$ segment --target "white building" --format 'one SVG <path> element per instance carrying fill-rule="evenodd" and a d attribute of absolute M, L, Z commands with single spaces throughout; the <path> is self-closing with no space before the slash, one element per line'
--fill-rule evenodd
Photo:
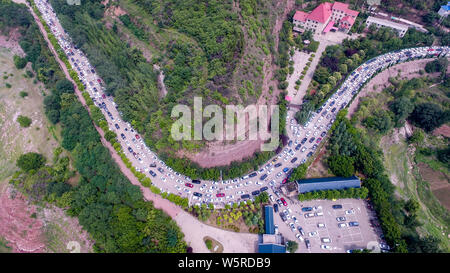
<path fill-rule="evenodd" d="M 450 13 L 450 2 L 448 2 L 447 5 L 441 6 L 440 10 L 439 8 L 438 14 L 442 17 L 447 17 Z"/>
<path fill-rule="evenodd" d="M 366 21 L 367 28 L 369 28 L 373 23 L 377 29 L 381 27 L 385 27 L 390 28 L 397 32 L 399 36 L 399 37 L 403 37 L 406 33 L 409 27 L 409 26 L 402 24 L 394 22 L 388 20 L 375 17 L 369 16 Z"/>

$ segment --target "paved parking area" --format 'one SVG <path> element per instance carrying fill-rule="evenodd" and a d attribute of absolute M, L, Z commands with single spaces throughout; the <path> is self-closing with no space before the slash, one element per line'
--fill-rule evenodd
<path fill-rule="evenodd" d="M 297 205 L 291 206 L 292 213 L 290 214 L 291 218 L 284 223 L 279 215 L 275 215 L 275 223 L 279 228 L 279 232 L 287 239 L 299 242 L 299 248 L 297 252 L 304 253 L 327 253 L 331 252 L 338 253 L 343 253 L 350 249 L 367 248 L 369 242 L 381 242 L 376 232 L 371 226 L 370 222 L 370 218 L 375 216 L 368 209 L 364 200 L 354 199 L 343 199 L 335 201 L 320 200 L 301 202 Z M 311 244 L 311 248 L 307 249 L 304 241 L 299 241 L 295 235 L 299 233 L 298 226 L 302 227 L 305 233 L 304 239 L 308 239 Z M 309 212 L 302 212 L 301 208 L 309 207 L 316 208 Z M 359 226 L 349 227 L 348 222 L 358 222 Z M 293 222 L 297 230 L 292 231 L 288 224 Z M 333 209 L 332 206 L 336 204 L 342 205 L 342 209 Z M 328 238 L 332 241 L 328 243 L 322 242 L 322 238 Z M 338 222 L 336 217 L 345 217 L 345 221 Z M 309 213 L 316 214 L 315 216 L 306 218 L 305 215 Z M 322 249 L 320 245 L 325 245 L 330 247 L 330 249 Z M 338 223 L 346 223 L 346 227 L 339 227 Z M 294 223 L 292 216 L 297 217 L 298 223 Z M 346 214 L 346 210 L 352 210 L 353 214 Z M 281 207 L 282 212 L 286 207 Z M 317 234 L 309 234 L 312 232 Z"/>

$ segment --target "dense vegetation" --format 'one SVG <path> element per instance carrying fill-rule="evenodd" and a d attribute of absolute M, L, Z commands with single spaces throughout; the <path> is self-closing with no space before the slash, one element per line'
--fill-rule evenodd
<path fill-rule="evenodd" d="M 69 6 L 62 0 L 50 0 L 62 24 L 74 41 L 86 54 L 106 84 L 106 92 L 114 96 L 124 120 L 130 122 L 143 137 L 147 145 L 159 154 L 172 168 L 194 178 L 219 179 L 221 169 L 225 178 L 235 177 L 255 169 L 273 154 L 271 153 L 257 153 L 242 162 L 219 168 L 204 169 L 193 163 L 175 156 L 175 152 L 181 149 L 197 151 L 203 144 L 198 141 L 176 141 L 172 139 L 170 132 L 173 121 L 169 114 L 175 104 L 191 105 L 195 96 L 202 96 L 204 105 L 211 103 L 222 105 L 241 101 L 234 99 L 232 90 L 235 86 L 228 84 L 234 74 L 241 75 L 246 73 L 235 73 L 238 69 L 236 62 L 242 56 L 243 36 L 236 12 L 232 10 L 232 1 L 225 2 L 183 1 L 174 0 L 160 1 L 128 1 L 142 8 L 145 18 L 133 17 L 127 14 L 119 17 L 120 22 L 134 34 L 139 40 L 148 42 L 147 35 L 153 36 L 162 33 L 171 37 L 166 44 L 159 46 L 165 49 L 153 58 L 151 63 L 146 60 L 140 50 L 131 46 L 123 39 L 116 26 L 109 29 L 103 24 L 98 24 L 104 17 L 105 7 L 96 1 L 87 0 L 80 6 Z M 251 27 L 251 36 L 258 40 L 255 45 L 260 53 L 267 45 L 266 36 L 260 31 L 268 32 L 268 21 L 260 14 L 268 9 L 267 4 L 259 1 L 241 1 L 240 14 L 245 25 Z M 163 67 L 168 94 L 162 98 L 157 86 L 157 76 L 152 67 L 155 62 Z M 260 87 L 248 79 L 245 83 L 248 92 L 246 96 L 255 98 L 260 92 Z M 154 26 L 142 23 L 147 16 L 156 20 L 158 32 L 150 32 Z M 51 115 L 53 121 L 58 122 L 57 106 Z M 258 61 L 246 62 L 255 66 L 261 65 Z M 181 32 L 177 35 L 171 35 L 174 29 Z M 47 99 L 50 105 L 56 100 Z"/>
<path fill-rule="evenodd" d="M 15 175 L 11 182 L 33 199 L 50 201 L 66 209 L 69 215 L 78 217 L 80 223 L 92 236 L 95 241 L 94 250 L 98 252 L 186 252 L 186 244 L 183 240 L 183 235 L 175 223 L 163 212 L 154 208 L 151 202 L 144 202 L 139 187 L 133 185 L 126 179 L 112 160 L 107 149 L 101 144 L 99 136 L 93 125 L 88 113 L 78 101 L 73 93 L 73 88 L 64 77 L 25 6 L 6 2 L 0 2 L 0 11 L 6 10 L 11 13 L 0 14 L 1 26 L 21 25 L 23 35 L 20 44 L 38 75 L 38 79 L 44 83 L 48 89 L 52 90 L 52 103 L 45 104 L 49 119 L 56 122 L 51 113 L 60 120 L 62 131 L 62 147 L 71 153 L 72 164 L 80 175 L 77 186 L 71 186 L 66 182 L 73 174 L 68 171 L 69 159 L 65 157 L 55 160 L 55 166 L 42 166 L 41 156 L 29 155 L 22 156 L 18 164 L 23 170 Z M 13 19 L 9 18 L 10 14 L 17 14 Z M 2 32 L 7 29 L 2 27 Z"/>
<path fill-rule="evenodd" d="M 333 200 L 340 199 L 348 198 L 359 199 L 366 199 L 368 195 L 368 189 L 364 187 L 359 188 L 352 188 L 340 190 L 327 190 L 315 191 L 303 193 L 298 195 L 298 201 L 305 201 L 321 199 Z"/>

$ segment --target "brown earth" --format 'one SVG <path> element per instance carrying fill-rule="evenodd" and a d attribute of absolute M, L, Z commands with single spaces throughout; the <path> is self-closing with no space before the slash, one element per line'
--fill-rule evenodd
<path fill-rule="evenodd" d="M 419 172 L 423 180 L 427 181 L 430 185 L 430 189 L 440 202 L 443 206 L 450 210 L 450 177 L 444 173 L 437 171 L 433 170 L 431 167 L 426 164 L 422 162 L 418 164 Z"/>
<path fill-rule="evenodd" d="M 450 126 L 446 124 L 445 124 L 441 126 L 440 127 L 435 129 L 432 133 L 434 136 L 438 136 L 440 135 L 444 136 L 448 138 L 450 137 Z"/>

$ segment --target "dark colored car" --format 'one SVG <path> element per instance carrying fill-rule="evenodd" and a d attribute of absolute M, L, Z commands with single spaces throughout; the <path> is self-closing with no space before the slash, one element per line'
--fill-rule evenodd
<path fill-rule="evenodd" d="M 265 177 L 266 179 L 268 175 L 266 174 L 265 174 L 261 176 L 260 179 L 261 181 L 265 179 Z"/>
<path fill-rule="evenodd" d="M 349 222 L 349 226 L 352 227 L 359 226 L 359 222 Z"/>
<path fill-rule="evenodd" d="M 150 169 L 149 174 L 152 175 L 154 178 L 156 175 L 156 173 L 151 170 Z"/>
<path fill-rule="evenodd" d="M 250 195 L 248 194 L 243 194 L 245 195 L 241 195 L 241 199 L 246 199 L 250 198 Z"/>
<path fill-rule="evenodd" d="M 164 171 L 160 166 L 157 170 L 161 173 L 164 173 Z"/>
<path fill-rule="evenodd" d="M 198 197 L 202 197 L 202 194 L 197 192 L 194 192 L 193 195 Z"/>
<path fill-rule="evenodd" d="M 122 132 L 121 136 L 124 141 L 126 138 L 126 137 Z"/>
<path fill-rule="evenodd" d="M 291 147 L 293 143 L 293 141 L 291 139 L 288 143 L 288 146 Z"/>
<path fill-rule="evenodd" d="M 258 190 L 254 191 L 253 190 L 252 195 L 254 195 L 255 196 L 260 194 L 260 191 Z"/>
<path fill-rule="evenodd" d="M 288 170 L 289 172 L 289 167 L 288 169 L 287 167 L 283 169 L 283 171 L 285 174 Z"/>
<path fill-rule="evenodd" d="M 287 221 L 287 219 L 286 215 L 282 212 L 279 213 L 279 214 L 282 220 L 285 222 Z"/>
<path fill-rule="evenodd" d="M 253 174 L 252 172 L 249 176 L 249 177 L 253 177 L 257 176 L 257 174 L 255 171 Z"/>
<path fill-rule="evenodd" d="M 296 152 L 297 151 L 301 148 L 301 144 L 298 144 L 295 148 Z"/>
<path fill-rule="evenodd" d="M 307 138 L 303 138 L 305 139 L 302 139 L 301 144 L 304 144 L 307 140 Z"/>
<path fill-rule="evenodd" d="M 116 123 L 115 125 L 116 129 L 120 129 L 120 126 Z"/>
<path fill-rule="evenodd" d="M 297 228 L 301 235 L 304 236 L 305 236 L 305 233 L 303 229 L 301 228 L 303 227 L 298 226 Z"/>
<path fill-rule="evenodd" d="M 316 141 L 316 143 L 320 143 L 322 139 L 320 136 Z"/>
<path fill-rule="evenodd" d="M 274 204 L 273 207 L 276 214 L 278 211 L 278 204 Z"/>
<path fill-rule="evenodd" d="M 324 137 L 326 135 L 326 131 L 325 131 L 321 133 L 321 137 Z"/>
<path fill-rule="evenodd" d="M 269 190 L 268 189 L 268 187 L 266 186 L 264 187 L 263 187 L 259 190 L 262 192 Z"/>
<path fill-rule="evenodd" d="M 332 208 L 335 209 L 342 209 L 342 205 L 337 204 L 339 205 L 333 205 Z"/>
<path fill-rule="evenodd" d="M 282 163 L 278 163 L 273 166 L 276 168 L 282 166 Z"/>
<path fill-rule="evenodd" d="M 311 152 L 310 151 L 307 155 L 308 158 L 312 156 L 314 154 Z"/>
<path fill-rule="evenodd" d="M 315 139 L 315 137 L 313 137 L 309 139 L 309 143 L 312 143 Z"/>
<path fill-rule="evenodd" d="M 133 153 L 133 149 L 130 147 L 128 147 L 128 151 L 131 153 Z"/>
<path fill-rule="evenodd" d="M 305 239 L 305 244 L 308 249 L 312 247 L 311 246 L 309 239 Z"/>
<path fill-rule="evenodd" d="M 201 181 L 199 180 L 194 179 L 193 178 L 192 183 L 197 184 L 201 184 Z"/>
<path fill-rule="evenodd" d="M 307 212 L 312 211 L 312 207 L 303 207 L 302 210 L 303 212 Z"/>
<path fill-rule="evenodd" d="M 151 167 L 156 167 L 156 164 L 154 163 L 152 163 L 148 166 Z"/>
<path fill-rule="evenodd" d="M 298 158 L 296 157 L 294 158 L 289 162 L 294 163 L 296 162 Z"/>

